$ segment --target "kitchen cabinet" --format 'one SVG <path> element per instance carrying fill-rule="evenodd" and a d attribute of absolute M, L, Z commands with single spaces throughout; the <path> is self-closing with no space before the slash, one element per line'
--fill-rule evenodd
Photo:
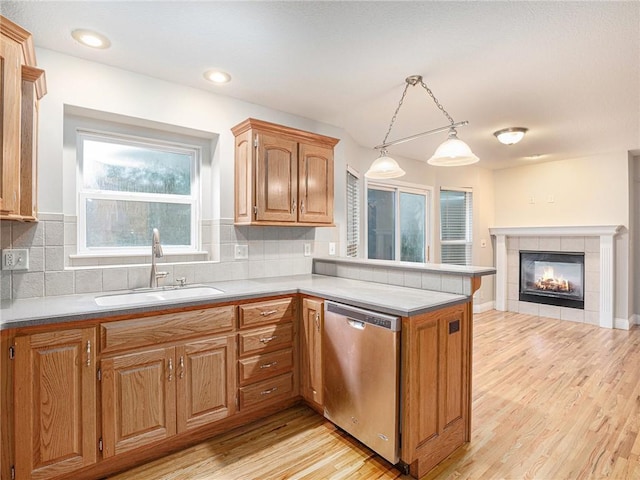
<path fill-rule="evenodd" d="M 97 389 L 96 368 L 96 328 L 78 328 L 72 329 L 17 336 L 14 345 L 15 382 L 14 387 L 15 431 L 15 478 L 20 479 L 46 479 L 77 470 L 96 462 L 98 448 L 96 430 L 96 395 Z"/>
<path fill-rule="evenodd" d="M 471 302 L 408 318 L 403 318 L 401 355 L 402 365 L 401 397 L 403 401 L 402 414 L 402 437 L 401 460 L 408 465 L 412 476 L 420 478 L 470 438 L 471 398 Z"/>
<path fill-rule="evenodd" d="M 284 298 L 245 304 L 239 306 L 239 323 L 238 346 L 240 381 L 239 396 L 239 407 L 241 412 L 261 407 L 294 397 L 298 394 L 298 383 L 297 366 L 294 360 L 297 355 L 297 300 L 294 296 Z"/>
<path fill-rule="evenodd" d="M 145 318 L 106 323 L 100 327 L 104 355 L 101 361 L 102 387 L 102 414 L 103 456 L 106 458 L 167 439 L 177 434 L 223 419 L 235 413 L 236 380 L 235 363 L 236 332 L 202 337 L 218 330 L 232 330 L 235 322 L 235 306 L 230 306 L 154 316 Z M 196 334 L 198 339 L 187 339 Z M 113 356 L 109 351 L 118 351 Z"/>
<path fill-rule="evenodd" d="M 319 411 L 323 405 L 323 382 L 322 359 L 322 333 L 324 326 L 324 303 L 322 299 L 312 298 L 303 298 L 302 303 L 300 333 L 300 388 L 302 397 Z"/>
<path fill-rule="evenodd" d="M 235 223 L 242 225 L 280 225 L 321 226 L 333 225 L 334 183 L 334 171 L 333 148 L 338 143 L 337 139 L 250 118 L 231 129 L 235 137 Z"/>
<path fill-rule="evenodd" d="M 0 147 L 2 154 L 0 169 L 0 219 L 31 221 L 36 220 L 37 210 L 37 154 L 38 102 L 46 93 L 46 85 L 44 71 L 37 68 L 31 33 L 0 15 L 0 87 L 2 102 L 0 102 Z"/>

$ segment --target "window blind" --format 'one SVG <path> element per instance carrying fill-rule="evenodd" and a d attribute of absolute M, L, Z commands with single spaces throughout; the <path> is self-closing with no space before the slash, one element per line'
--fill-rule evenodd
<path fill-rule="evenodd" d="M 357 257 L 359 246 L 360 214 L 360 195 L 359 180 L 357 176 L 348 171 L 347 172 L 347 244 L 346 255 L 350 257 Z"/>
<path fill-rule="evenodd" d="M 441 217 L 440 221 L 441 241 L 441 262 L 448 264 L 471 265 L 472 229 L 472 192 L 465 190 L 456 190 L 440 189 L 440 211 Z"/>

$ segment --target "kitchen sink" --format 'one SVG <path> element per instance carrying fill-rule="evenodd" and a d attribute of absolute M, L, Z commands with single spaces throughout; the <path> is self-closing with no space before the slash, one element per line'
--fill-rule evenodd
<path fill-rule="evenodd" d="M 223 291 L 216 288 L 204 285 L 192 285 L 194 286 L 154 288 L 150 289 L 133 290 L 128 292 L 97 296 L 95 299 L 96 304 L 100 306 L 119 306 L 137 304 L 152 303 L 155 301 L 163 301 L 193 299 L 225 293 Z"/>

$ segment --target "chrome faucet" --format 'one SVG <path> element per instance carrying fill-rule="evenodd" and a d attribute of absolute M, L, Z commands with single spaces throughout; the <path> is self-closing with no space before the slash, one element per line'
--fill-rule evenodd
<path fill-rule="evenodd" d="M 157 228 L 153 228 L 152 237 L 152 247 L 150 281 L 149 288 L 158 288 L 158 278 L 165 278 L 168 274 L 168 272 L 158 272 L 156 265 L 156 259 L 163 257 L 163 251 L 160 242 L 159 232 Z"/>

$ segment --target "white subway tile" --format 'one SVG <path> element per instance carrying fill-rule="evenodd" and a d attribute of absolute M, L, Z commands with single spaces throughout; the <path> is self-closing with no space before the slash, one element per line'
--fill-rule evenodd
<path fill-rule="evenodd" d="M 44 227 L 45 235 L 45 246 L 64 246 L 64 224 L 61 222 L 51 221 L 49 222 L 45 222 L 45 229 Z"/>
<path fill-rule="evenodd" d="M 128 270 L 125 268 L 103 268 L 102 273 L 103 291 L 125 290 L 128 286 Z"/>
<path fill-rule="evenodd" d="M 102 269 L 89 269 L 85 270 L 75 270 L 75 293 L 83 293 L 100 292 L 103 290 L 102 273 Z"/>
<path fill-rule="evenodd" d="M 45 272 L 45 296 L 64 295 L 75 294 L 74 285 L 74 271 L 57 271 L 55 272 Z"/>
<path fill-rule="evenodd" d="M 48 246 L 44 248 L 45 261 L 44 264 L 46 271 L 59 271 L 64 270 L 65 259 L 63 246 L 54 246 L 52 247 Z"/>
<path fill-rule="evenodd" d="M 14 271 L 12 277 L 12 299 L 39 297 L 44 296 L 44 272 L 24 272 Z"/>

